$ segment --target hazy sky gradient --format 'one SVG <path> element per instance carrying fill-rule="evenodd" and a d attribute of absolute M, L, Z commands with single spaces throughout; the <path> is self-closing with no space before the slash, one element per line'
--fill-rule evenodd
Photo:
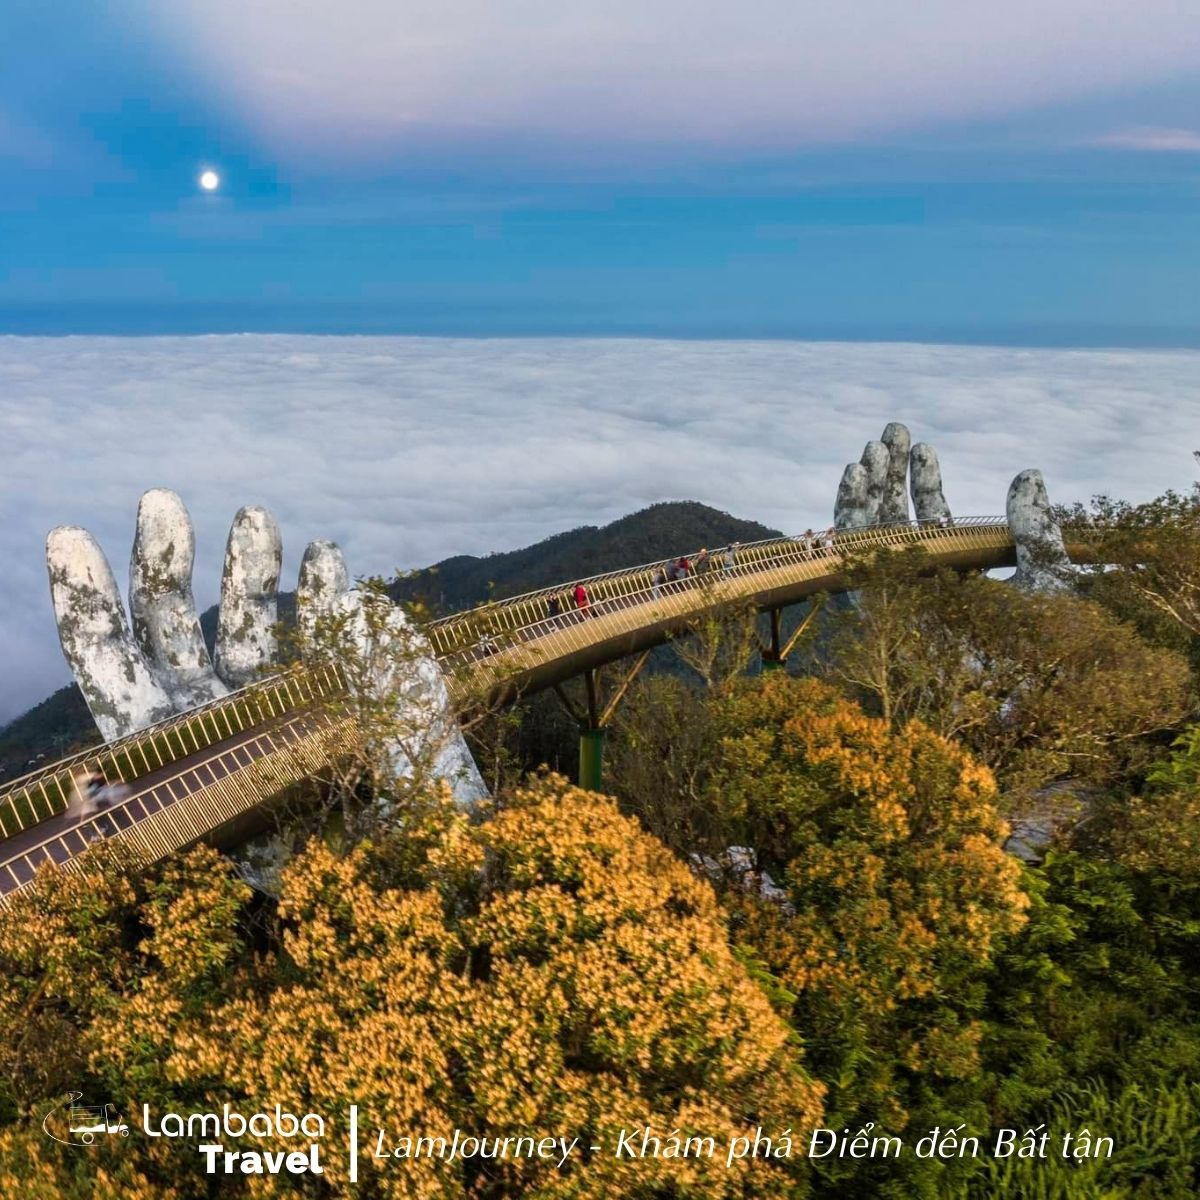
<path fill-rule="evenodd" d="M 840 471 L 889 420 L 902 419 L 941 455 L 948 499 L 959 516 L 1000 513 L 1010 479 L 1022 468 L 1040 466 L 1054 501 L 1086 499 L 1101 489 L 1136 500 L 1191 483 L 1200 432 L 1200 352 L 1048 351 L 903 345 L 625 340 L 473 340 L 238 336 L 195 338 L 0 338 L 0 576 L 0 721 L 67 681 L 52 622 L 44 564 L 44 535 L 54 524 L 84 524 L 101 540 L 123 587 L 138 496 L 153 485 L 175 488 L 190 506 L 197 528 L 196 592 L 201 605 L 215 601 L 228 524 L 240 504 L 266 503 L 279 517 L 285 544 L 284 587 L 291 587 L 304 544 L 315 536 L 338 539 L 359 575 L 422 566 L 450 555 L 508 550 L 580 524 L 599 524 L 661 499 L 694 499 L 789 532 L 829 523 Z"/>
<path fill-rule="evenodd" d="M 1200 206 L 1196 204 L 1200 140 L 1200 6 L 1173 0 L 1051 0 L 818 3 L 811 0 L 600 2 L 349 0 L 298 5 L 280 0 L 13 1 L 5 7 L 0 68 L 0 332 L 273 330 L 486 333 L 649 333 L 1082 344 L 1200 344 Z M 201 196 L 195 182 L 204 166 L 223 173 L 221 191 Z"/>
<path fill-rule="evenodd" d="M 430 136 L 467 140 L 513 132 L 622 143 L 686 142 L 744 151 L 751 146 L 794 147 L 971 118 L 1000 116 L 1109 89 L 1151 83 L 1197 67 L 1200 21 L 1194 8 L 1175 0 L 1107 0 L 1101 19 L 1092 0 L 1007 0 L 1005 4 L 939 0 L 913 5 L 887 0 L 858 0 L 851 6 L 787 0 L 756 0 L 731 6 L 726 0 L 565 0 L 446 0 L 398 4 L 393 0 L 351 0 L 301 9 L 291 0 L 208 0 L 151 8 L 159 35 L 223 88 L 265 142 L 295 158 L 360 156 Z"/>

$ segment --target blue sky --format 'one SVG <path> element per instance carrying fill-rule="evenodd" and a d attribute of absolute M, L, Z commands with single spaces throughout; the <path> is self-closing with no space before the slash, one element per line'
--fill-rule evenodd
<path fill-rule="evenodd" d="M 109 4 L 8 2 L 0 38 L 0 333 L 235 331 L 610 334 L 1164 345 L 1200 343 L 1200 9 L 1171 0 L 1112 0 L 1101 23 L 1083 0 L 1014 0 L 1006 6 L 933 0 L 920 8 L 878 0 L 843 6 L 779 0 L 580 3 L 356 0 L 299 6 L 279 0 L 114 0 Z M 221 189 L 202 195 L 195 180 L 205 166 L 221 172 Z"/>

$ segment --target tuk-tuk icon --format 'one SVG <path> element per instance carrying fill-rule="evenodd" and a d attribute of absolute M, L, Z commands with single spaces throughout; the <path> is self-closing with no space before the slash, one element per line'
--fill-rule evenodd
<path fill-rule="evenodd" d="M 69 1109 L 69 1133 L 79 1135 L 81 1141 L 88 1145 L 92 1144 L 97 1134 L 118 1134 L 125 1137 L 129 1136 L 129 1126 L 121 1120 L 112 1103 L 92 1106 L 72 1103 Z"/>

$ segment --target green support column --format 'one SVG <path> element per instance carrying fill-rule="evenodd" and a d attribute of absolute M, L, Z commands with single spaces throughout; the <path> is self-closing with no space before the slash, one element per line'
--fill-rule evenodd
<path fill-rule="evenodd" d="M 602 790 L 603 767 L 603 754 L 607 729 L 603 728 L 580 729 L 579 740 L 579 786 L 585 790 L 598 791 Z"/>
<path fill-rule="evenodd" d="M 772 608 L 769 613 L 771 640 L 770 647 L 763 647 L 761 655 L 762 671 L 778 670 L 784 668 L 784 655 L 782 650 L 781 633 L 781 610 Z"/>

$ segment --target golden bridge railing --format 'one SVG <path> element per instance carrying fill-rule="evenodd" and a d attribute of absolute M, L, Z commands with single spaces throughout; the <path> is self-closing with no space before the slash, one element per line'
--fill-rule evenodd
<path fill-rule="evenodd" d="M 468 667 L 475 674 L 483 660 L 514 647 L 554 635 L 554 653 L 560 653 L 559 642 L 593 642 L 600 631 L 592 621 L 650 603 L 664 618 L 693 611 L 696 597 L 706 586 L 740 579 L 751 585 L 733 589 L 743 593 L 763 589 L 770 574 L 784 568 L 809 567 L 811 575 L 827 574 L 830 564 L 868 548 L 917 544 L 949 549 L 973 547 L 984 533 L 989 543 L 1012 544 L 1005 518 L 999 516 L 962 517 L 951 522 L 917 522 L 770 539 L 738 546 L 727 564 L 728 546 L 712 550 L 705 573 L 690 572 L 688 579 L 660 584 L 653 581 L 664 560 L 542 589 L 449 616 L 431 624 L 427 632 L 439 660 L 452 676 Z M 589 595 L 586 614 L 575 608 L 572 591 L 581 582 Z M 560 612 L 549 613 L 550 598 L 561 596 Z M 733 598 L 730 588 L 721 588 L 723 597 Z M 577 637 L 559 637 L 576 628 Z M 696 555 L 685 556 L 694 564 Z"/>
<path fill-rule="evenodd" d="M 65 810 L 72 794 L 75 776 L 80 770 L 99 771 L 109 783 L 131 783 L 145 775 L 341 691 L 343 684 L 335 671 L 323 667 L 315 671 L 290 672 L 267 678 L 117 741 L 84 750 L 0 787 L 0 839 L 8 838 Z"/>
<path fill-rule="evenodd" d="M 202 838 L 272 796 L 316 773 L 349 742 L 347 720 L 319 711 L 298 713 L 271 724 L 232 745 L 214 747 L 211 754 L 194 756 L 171 774 L 146 783 L 106 811 L 56 832 L 5 857 L 4 843 L 0 843 L 0 905 L 31 882 L 39 868 L 51 864 L 68 870 L 77 869 L 77 857 L 92 844 L 112 838 L 132 847 L 148 861 L 163 858 Z"/>

